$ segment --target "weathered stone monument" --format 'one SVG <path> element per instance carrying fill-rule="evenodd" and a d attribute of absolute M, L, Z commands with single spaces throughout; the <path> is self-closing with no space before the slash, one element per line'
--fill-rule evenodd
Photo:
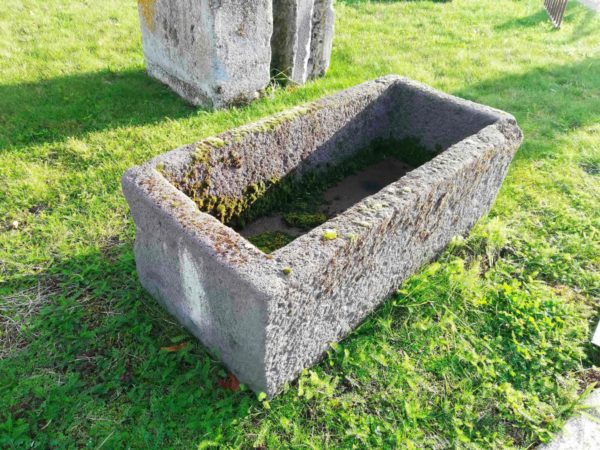
<path fill-rule="evenodd" d="M 304 84 L 308 79 L 324 75 L 329 65 L 332 46 L 334 27 L 334 19 L 333 0 L 273 0 L 274 28 L 272 39 L 272 67 L 275 72 L 281 72 L 295 83 Z"/>
<path fill-rule="evenodd" d="M 148 73 L 169 86 L 181 96 L 194 105 L 212 106 L 217 108 L 253 100 L 269 81 L 271 56 L 270 43 L 272 32 L 272 9 L 271 0 L 138 0 L 144 53 Z"/>
<path fill-rule="evenodd" d="M 303 370 L 319 360 L 332 342 L 340 341 L 409 276 L 441 252 L 455 235 L 465 234 L 491 206 L 523 136 L 514 118 L 510 114 L 444 94 L 398 76 L 388 76 L 266 119 L 172 151 L 128 171 L 123 178 L 123 189 L 136 225 L 135 258 L 141 283 L 185 326 L 243 382 L 256 391 L 274 395 Z M 221 221 L 240 213 L 283 183 L 346 161 L 377 141 L 399 142 L 416 139 L 430 158 L 423 164 L 268 255 Z"/>
<path fill-rule="evenodd" d="M 331 0 L 138 0 L 144 55 L 148 72 L 153 77 L 163 82 L 192 104 L 219 108 L 251 101 L 269 84 L 271 70 L 284 74 L 296 83 L 304 83 L 307 79 L 324 75 L 329 65 L 333 35 L 334 16 Z"/>

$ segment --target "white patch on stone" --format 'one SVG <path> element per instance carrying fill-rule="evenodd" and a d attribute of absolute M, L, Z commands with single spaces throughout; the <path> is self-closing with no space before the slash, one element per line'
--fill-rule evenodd
<path fill-rule="evenodd" d="M 208 306 L 208 297 L 201 281 L 202 268 L 197 267 L 201 260 L 193 257 L 187 248 L 181 247 L 180 254 L 181 276 L 186 297 L 186 304 L 190 306 L 188 311 L 190 320 L 197 326 L 199 331 L 204 331 L 211 328 L 212 319 L 210 309 Z"/>

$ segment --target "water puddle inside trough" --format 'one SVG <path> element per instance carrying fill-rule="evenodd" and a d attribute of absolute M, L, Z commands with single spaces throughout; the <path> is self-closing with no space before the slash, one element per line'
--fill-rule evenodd
<path fill-rule="evenodd" d="M 291 203 L 281 210 L 252 220 L 243 226 L 238 228 L 239 233 L 262 250 L 269 253 L 286 245 L 296 238 L 346 210 L 363 199 L 378 192 L 386 186 L 394 182 L 415 168 L 393 156 L 388 156 L 383 159 L 357 170 L 341 179 L 324 185 L 305 196 L 300 196 L 299 200 Z"/>

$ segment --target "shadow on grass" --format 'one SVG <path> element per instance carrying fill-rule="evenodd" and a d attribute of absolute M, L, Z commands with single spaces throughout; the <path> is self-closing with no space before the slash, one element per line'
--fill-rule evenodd
<path fill-rule="evenodd" d="M 508 21 L 494 27 L 495 30 L 502 31 L 506 31 L 524 28 L 529 27 L 536 26 L 542 23 L 549 23 L 549 19 L 547 14 L 543 7 L 540 7 L 540 10 L 528 16 L 514 19 Z"/>
<path fill-rule="evenodd" d="M 522 151 L 518 153 L 519 157 L 537 158 L 548 152 L 552 152 L 556 146 L 556 139 L 579 128 L 595 124 L 600 118 L 600 62 L 600 58 L 586 58 L 574 64 L 553 66 L 536 68 L 523 74 L 512 74 L 501 78 L 489 80 L 465 88 L 453 94 L 510 112 L 516 117 L 525 134 L 526 144 L 530 137 L 535 141 L 535 146 L 527 145 L 523 147 L 527 152 Z"/>
<path fill-rule="evenodd" d="M 568 42 L 575 42 L 590 35 L 597 29 L 600 24 L 599 16 L 598 12 L 590 10 L 580 4 L 576 4 L 576 6 L 584 15 L 583 19 L 579 19 L 579 25 L 575 27 L 572 35 Z M 576 22 L 575 17 L 575 13 L 569 14 L 570 9 L 568 4 L 567 15 L 563 21 Z M 575 5 L 572 4 L 569 6 L 573 7 Z"/>
<path fill-rule="evenodd" d="M 97 72 L 64 76 L 31 83 L 0 85 L 0 151 L 9 147 L 22 147 L 41 143 L 59 141 L 72 136 L 77 137 L 85 133 L 123 126 L 148 124 L 160 121 L 167 117 L 175 119 L 190 115 L 196 110 L 159 82 L 150 78 L 142 69 L 117 72 L 106 70 Z"/>

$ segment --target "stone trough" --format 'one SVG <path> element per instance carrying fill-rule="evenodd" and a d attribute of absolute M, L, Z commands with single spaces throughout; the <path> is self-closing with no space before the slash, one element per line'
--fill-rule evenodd
<path fill-rule="evenodd" d="M 135 255 L 141 284 L 238 377 L 255 391 L 275 395 L 304 369 L 316 363 L 332 343 L 343 338 L 423 264 L 437 256 L 455 235 L 464 235 L 491 206 L 523 136 L 514 118 L 507 113 L 453 97 L 401 77 L 388 75 L 312 103 L 164 154 L 125 173 L 122 186 L 137 228 Z M 433 158 L 270 254 L 265 254 L 223 221 L 239 213 L 283 180 L 322 170 L 348 158 L 379 140 L 417 139 Z"/>

